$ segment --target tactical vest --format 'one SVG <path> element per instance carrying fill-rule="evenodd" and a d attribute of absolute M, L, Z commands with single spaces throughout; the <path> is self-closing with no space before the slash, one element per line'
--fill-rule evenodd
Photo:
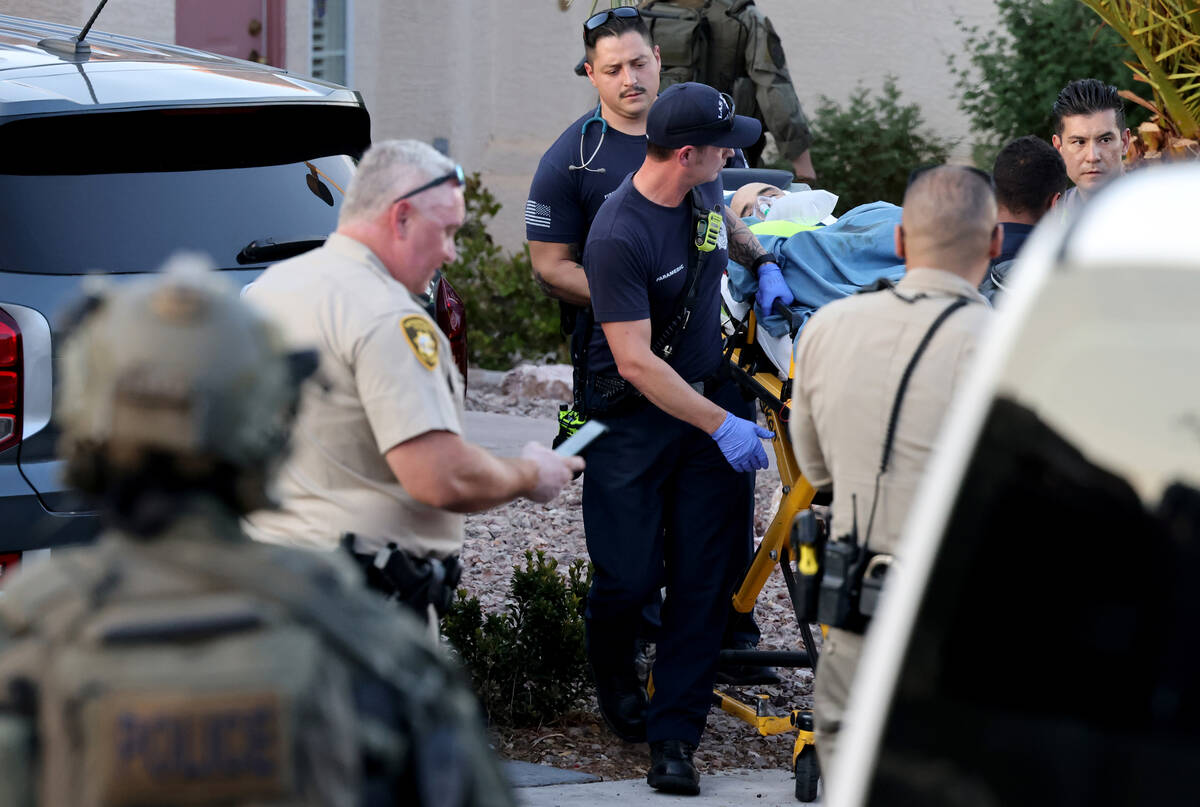
<path fill-rule="evenodd" d="M 13 581 L 0 604 L 0 620 L 7 634 L 0 645 L 0 804 L 117 807 L 140 805 L 282 805 L 511 804 L 511 797 L 490 757 L 471 693 L 441 658 L 422 627 L 361 588 L 335 560 L 262 544 L 182 540 L 141 543 L 107 535 L 95 548 L 56 553 L 54 561 Z"/>
<path fill-rule="evenodd" d="M 757 107 L 754 84 L 741 67 L 744 62 L 749 32 L 737 15 L 753 4 L 752 0 L 645 0 L 639 7 L 647 21 L 654 41 L 659 49 L 662 61 L 660 91 L 673 84 L 689 81 L 705 83 L 732 96 L 739 114 L 755 116 Z"/>

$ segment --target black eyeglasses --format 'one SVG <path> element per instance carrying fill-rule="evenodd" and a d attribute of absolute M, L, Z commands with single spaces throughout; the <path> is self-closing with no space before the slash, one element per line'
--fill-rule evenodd
<path fill-rule="evenodd" d="M 414 196 L 426 190 L 430 189 L 446 182 L 454 182 L 456 186 L 463 186 L 465 183 L 465 175 L 461 165 L 456 164 L 451 172 L 433 179 L 417 188 L 406 193 L 394 199 L 392 204 Z"/>
<path fill-rule="evenodd" d="M 613 17 L 628 19 L 636 18 L 641 16 L 639 11 L 636 7 L 628 6 L 620 6 L 615 8 L 611 8 L 595 14 L 587 19 L 584 23 L 584 28 L 585 32 L 591 32 L 605 24 Z"/>
<path fill-rule="evenodd" d="M 673 135 L 685 134 L 690 132 L 715 130 L 720 131 L 727 131 L 733 128 L 733 122 L 735 114 L 735 103 L 730 95 L 722 92 L 720 95 L 725 109 L 721 117 L 715 120 L 709 120 L 701 123 L 675 127 L 668 127 L 667 133 Z"/>

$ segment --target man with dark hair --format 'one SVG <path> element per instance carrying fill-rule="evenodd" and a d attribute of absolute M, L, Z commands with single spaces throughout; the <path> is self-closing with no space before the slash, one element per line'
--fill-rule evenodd
<path fill-rule="evenodd" d="M 590 224 L 605 199 L 644 160 L 646 116 L 659 90 L 659 54 L 638 11 L 631 7 L 617 7 L 592 16 L 584 25 L 585 72 L 600 97 L 595 108 L 572 123 L 543 155 L 531 185 L 524 215 L 534 277 L 547 294 L 575 308 L 589 305 L 588 285 L 580 259 Z"/>
<path fill-rule="evenodd" d="M 972 359 L 991 312 L 977 289 L 1001 243 L 993 192 L 983 173 L 958 166 L 942 166 L 919 173 L 905 194 L 901 224 L 895 228 L 896 254 L 905 261 L 905 276 L 893 287 L 836 300 L 819 309 L 802 330 L 795 349 L 795 391 L 789 428 L 798 463 L 814 488 L 832 491 L 832 518 L 825 558 L 846 556 L 847 551 L 878 553 L 885 564 L 896 550 L 908 510 L 933 449 L 946 410 Z M 865 630 L 873 614 L 855 609 L 838 620 L 821 611 L 822 622 L 831 622 L 815 676 L 814 718 L 821 769 L 829 773 Z"/>
<path fill-rule="evenodd" d="M 988 274 L 980 286 L 981 293 L 993 302 L 998 291 L 1004 288 L 1005 279 L 1019 250 L 1035 225 L 1058 202 L 1067 186 L 1068 180 L 1065 164 L 1058 151 L 1037 136 L 1027 135 L 1009 142 L 998 154 L 992 171 L 999 221 L 1003 228 L 1003 243 L 1000 255 L 991 261 Z"/>
<path fill-rule="evenodd" d="M 703 84 L 683 83 L 665 90 L 648 112 L 646 160 L 606 200 L 593 223 L 583 255 L 594 315 L 584 374 L 583 402 L 588 414 L 608 422 L 611 432 L 588 448 L 582 505 L 588 548 L 595 570 L 587 609 L 588 648 L 603 716 L 623 737 L 643 737 L 651 744 L 650 786 L 669 792 L 697 794 L 700 782 L 691 758 L 705 725 L 731 591 L 742 568 L 747 509 L 751 504 L 750 472 L 767 466 L 761 439 L 772 434 L 736 414 L 746 406 L 736 385 L 722 370 L 719 281 L 729 258 L 758 271 L 760 304 L 768 307 L 775 297 L 791 301 L 780 271 L 747 227 L 723 206 L 719 172 L 733 149 L 754 143 L 762 129 L 756 120 L 734 114 L 732 99 Z M 630 669 L 638 614 L 649 593 L 665 581 L 666 592 L 649 706 Z"/>
<path fill-rule="evenodd" d="M 1066 216 L 1088 199 L 1101 187 L 1124 172 L 1122 159 L 1130 143 L 1131 135 L 1126 125 L 1122 102 L 1116 88 L 1095 79 L 1080 79 L 1071 82 L 1060 91 L 1052 110 L 1054 132 L 1051 142 L 1063 157 L 1068 175 L 1075 186 L 1065 194 L 1061 206 Z"/>

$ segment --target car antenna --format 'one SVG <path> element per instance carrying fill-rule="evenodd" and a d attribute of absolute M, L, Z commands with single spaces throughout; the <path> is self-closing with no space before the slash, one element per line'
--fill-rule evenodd
<path fill-rule="evenodd" d="M 109 0 L 101 0 L 87 22 L 75 38 L 47 38 L 40 41 L 39 46 L 49 51 L 70 56 L 87 56 L 91 51 L 90 45 L 84 41 L 91 28 L 108 1 Z"/>

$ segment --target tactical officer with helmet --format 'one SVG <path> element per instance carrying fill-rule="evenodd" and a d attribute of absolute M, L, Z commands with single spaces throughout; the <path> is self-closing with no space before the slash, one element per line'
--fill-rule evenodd
<path fill-rule="evenodd" d="M 428 145 L 407 139 L 377 142 L 362 158 L 340 211 L 338 227 L 322 247 L 270 267 L 246 292 L 246 297 L 281 325 L 286 342 L 294 348 L 314 348 L 319 356 L 318 369 L 302 388 L 294 451 L 281 470 L 278 488 L 280 508 L 250 514 L 246 528 L 253 539 L 331 552 L 342 544 L 365 570 L 369 585 L 423 615 L 445 609 L 456 586 L 465 515 L 523 496 L 539 502 L 551 501 L 584 463 L 577 457 L 561 457 L 539 443 L 527 443 L 520 458 L 499 458 L 463 438 L 463 379 L 451 359 L 449 344 L 416 296 L 426 291 L 441 264 L 455 259 L 455 235 L 465 216 L 462 169 Z"/>
<path fill-rule="evenodd" d="M 769 19 L 759 11 L 752 0 L 645 0 L 639 5 L 661 54 L 663 89 L 680 82 L 692 81 L 708 84 L 731 95 L 742 114 L 753 116 L 772 134 L 781 155 L 791 164 L 799 181 L 816 179 L 809 147 L 813 138 L 788 70 L 781 42 Z M 757 168 L 767 140 L 761 134 L 757 142 L 743 150 L 750 165 Z"/>
<path fill-rule="evenodd" d="M 138 804 L 241 805 L 510 805 L 514 802 L 490 753 L 474 699 L 458 675 L 429 643 L 421 624 L 368 593 L 350 559 L 249 541 L 238 527 L 238 516 L 267 503 L 267 486 L 285 449 L 298 396 L 298 379 L 312 368 L 312 358 L 286 352 L 278 332 L 197 258 L 177 258 L 162 274 L 91 295 L 68 326 L 57 415 L 69 482 L 95 497 L 105 527 L 96 546 L 57 551 L 48 562 L 18 573 L 0 600 L 0 803 L 12 807 Z"/>

